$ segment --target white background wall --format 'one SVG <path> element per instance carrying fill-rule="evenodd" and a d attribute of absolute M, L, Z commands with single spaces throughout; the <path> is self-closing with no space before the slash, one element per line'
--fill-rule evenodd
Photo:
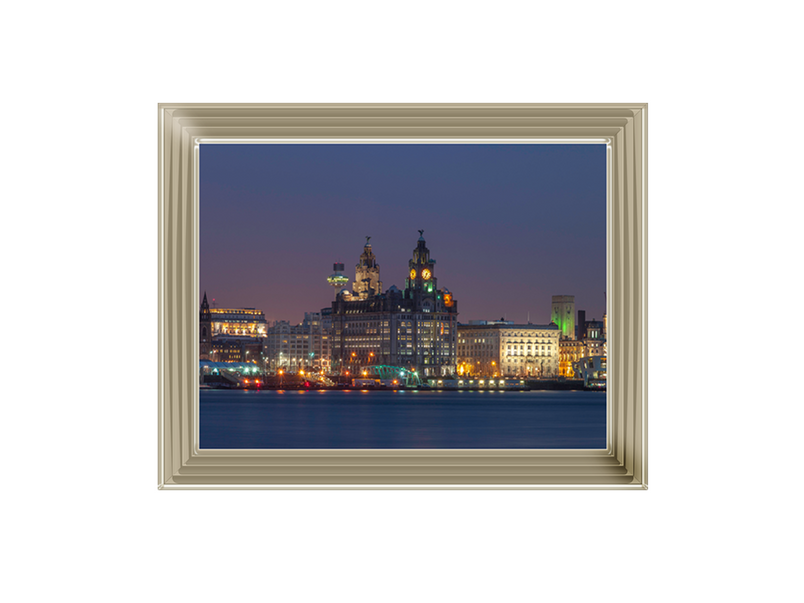
<path fill-rule="evenodd" d="M 309 3 L 91 2 L 14 4 L 3 9 L 2 241 L 3 387 L 4 592 L 8 601 L 242 601 L 705 601 L 792 600 L 800 590 L 800 511 L 801 357 L 795 344 L 801 307 L 802 142 L 800 79 L 802 47 L 791 3 L 770 1 L 751 6 L 709 2 L 643 3 Z M 157 102 L 650 102 L 650 491 L 639 492 L 168 492 L 156 489 Z"/>

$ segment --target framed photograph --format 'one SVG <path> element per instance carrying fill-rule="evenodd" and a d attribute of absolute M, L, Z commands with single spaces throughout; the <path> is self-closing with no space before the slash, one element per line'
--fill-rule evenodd
<path fill-rule="evenodd" d="M 647 488 L 647 104 L 272 105 L 268 104 L 159 104 L 159 489 L 395 488 L 642 489 Z"/>

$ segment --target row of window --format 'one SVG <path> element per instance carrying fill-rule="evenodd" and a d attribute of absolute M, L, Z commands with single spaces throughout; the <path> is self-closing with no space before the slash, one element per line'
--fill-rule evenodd
<path fill-rule="evenodd" d="M 524 359 L 515 359 L 517 358 L 509 360 L 508 360 L 505 362 L 510 363 L 518 363 L 520 364 L 528 362 Z"/>
<path fill-rule="evenodd" d="M 529 343 L 527 346 L 523 345 L 519 345 L 513 344 L 515 345 L 507 345 L 506 349 L 509 350 L 513 349 L 515 350 L 517 349 L 522 350 L 526 347 L 529 351 L 532 347 Z M 545 345 L 538 346 L 534 344 L 533 349 L 540 349 L 545 350 Z M 546 347 L 549 349 L 552 347 L 548 344 Z"/>

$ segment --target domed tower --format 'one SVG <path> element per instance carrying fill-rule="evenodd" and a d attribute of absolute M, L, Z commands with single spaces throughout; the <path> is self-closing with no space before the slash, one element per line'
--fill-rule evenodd
<path fill-rule="evenodd" d="M 333 265 L 334 273 L 327 278 L 327 282 L 334 288 L 336 297 L 341 290 L 348 282 L 348 278 L 343 275 L 344 264 L 339 262 Z"/>
<path fill-rule="evenodd" d="M 360 299 L 366 299 L 382 293 L 382 283 L 380 280 L 380 267 L 376 262 L 376 258 L 369 242 L 371 237 L 366 237 L 366 242 L 355 271 L 355 281 L 353 284 L 353 295 Z"/>

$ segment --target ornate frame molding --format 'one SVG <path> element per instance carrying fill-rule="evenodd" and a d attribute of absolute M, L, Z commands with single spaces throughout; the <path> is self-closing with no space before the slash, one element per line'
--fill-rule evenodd
<path fill-rule="evenodd" d="M 199 104 L 165 103 L 158 106 L 159 128 L 159 457 L 158 484 L 160 489 L 315 489 L 328 488 L 483 489 L 647 489 L 647 104 Z M 609 334 L 608 445 L 606 450 L 202 450 L 198 448 L 198 394 L 196 364 L 198 349 L 198 151 L 200 143 L 241 142 L 389 142 L 594 142 L 608 145 L 607 277 Z"/>

